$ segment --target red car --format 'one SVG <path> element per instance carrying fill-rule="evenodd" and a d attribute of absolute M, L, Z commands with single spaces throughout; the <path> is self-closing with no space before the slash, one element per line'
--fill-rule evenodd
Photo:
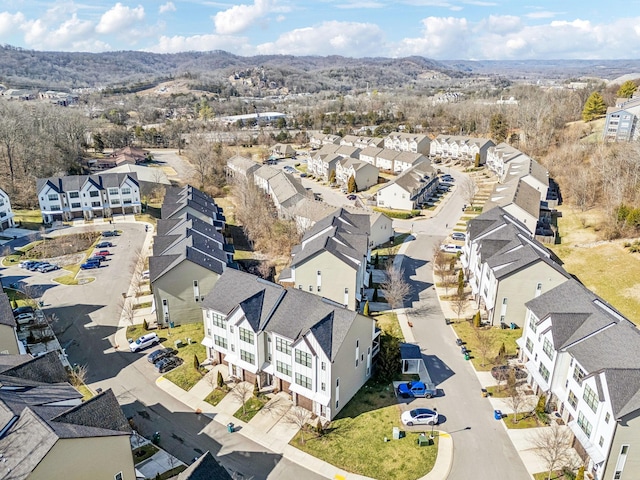
<path fill-rule="evenodd" d="M 97 256 L 106 256 L 111 255 L 109 251 L 107 250 L 101 250 L 97 252 L 94 254 Z"/>

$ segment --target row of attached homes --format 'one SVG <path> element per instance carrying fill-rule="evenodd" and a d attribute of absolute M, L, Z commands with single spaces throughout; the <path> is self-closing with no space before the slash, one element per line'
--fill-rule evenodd
<path fill-rule="evenodd" d="M 139 182 L 135 173 L 106 173 L 104 174 L 68 176 L 37 179 L 36 188 L 43 222 L 48 224 L 57 221 L 69 221 L 75 218 L 82 218 L 89 220 L 98 217 L 108 217 L 114 214 L 141 213 L 141 198 Z"/>
<path fill-rule="evenodd" d="M 440 184 L 436 169 L 431 165 L 429 160 L 425 158 L 403 172 L 397 177 L 386 184 L 379 189 L 376 195 L 376 202 L 378 207 L 383 208 L 389 208 L 401 210 L 413 210 L 428 202 L 437 189 Z"/>
<path fill-rule="evenodd" d="M 548 410 L 556 413 L 569 427 L 573 435 L 573 446 L 596 480 L 634 478 L 640 475 L 640 363 L 636 352 L 640 349 L 640 331 L 620 313 L 582 285 L 564 270 L 554 255 L 535 239 L 529 227 L 502 208 L 496 207 L 469 221 L 461 261 L 478 308 L 491 324 L 518 325 L 523 331 L 518 342 L 520 359 L 526 366 L 529 382 L 537 394 L 545 394 Z"/>
<path fill-rule="evenodd" d="M 168 190 L 161 210 L 162 219 L 157 222 L 157 229 L 153 245 L 153 254 L 149 259 L 149 273 L 153 293 L 157 325 L 165 327 L 185 323 L 201 322 L 201 306 L 204 299 L 226 269 L 234 266 L 233 257 L 234 250 L 232 245 L 227 244 L 223 235 L 225 220 L 222 209 L 207 195 L 192 186 Z"/>
<path fill-rule="evenodd" d="M 632 98 L 618 98 L 614 107 L 607 108 L 605 123 L 603 131 L 603 139 L 606 141 L 633 141 L 638 139 L 640 135 L 640 130 L 638 127 L 638 121 L 640 117 L 640 97 Z"/>
<path fill-rule="evenodd" d="M 430 156 L 443 159 L 462 159 L 470 162 L 474 165 L 477 160 L 478 165 L 485 165 L 488 150 L 496 144 L 490 139 L 456 135 L 447 135 L 441 134 L 431 141 L 429 151 Z"/>

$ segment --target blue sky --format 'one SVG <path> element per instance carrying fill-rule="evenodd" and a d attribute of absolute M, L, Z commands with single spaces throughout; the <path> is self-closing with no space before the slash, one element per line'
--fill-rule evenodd
<path fill-rule="evenodd" d="M 38 50 L 87 51 L 139 50 L 168 53 L 191 50 L 204 51 L 220 49 L 241 55 L 267 54 L 369 56 L 401 57 L 415 55 L 438 59 L 608 59 L 640 58 L 640 0 L 596 2 L 592 0 L 462 0 L 247 0 L 236 2 L 200 0 L 144 0 L 115 2 L 103 0 L 67 1 L 0 0 L 0 43 Z"/>

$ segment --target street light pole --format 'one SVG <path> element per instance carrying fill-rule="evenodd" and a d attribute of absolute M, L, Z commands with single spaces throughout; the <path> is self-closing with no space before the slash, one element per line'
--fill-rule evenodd
<path fill-rule="evenodd" d="M 433 410 L 436 414 L 436 418 L 434 420 L 431 425 L 432 427 L 430 437 L 430 439 L 434 439 L 434 427 L 435 423 L 437 420 L 438 419 L 437 408 L 434 407 Z"/>

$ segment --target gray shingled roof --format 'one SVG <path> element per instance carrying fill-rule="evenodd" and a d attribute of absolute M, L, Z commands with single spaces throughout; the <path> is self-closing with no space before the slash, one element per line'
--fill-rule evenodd
<path fill-rule="evenodd" d="M 232 478 L 224 468 L 218 462 L 208 450 L 202 455 L 191 465 L 185 470 L 178 475 L 177 480 L 232 480 Z"/>
<path fill-rule="evenodd" d="M 6 293 L 0 291 L 0 324 L 6 325 L 16 329 L 17 324 L 13 315 L 12 308 L 10 301 Z"/>
<path fill-rule="evenodd" d="M 58 356 L 57 352 L 49 352 L 41 356 L 32 359 L 26 362 L 3 371 L 2 375 L 9 377 L 14 377 L 26 380 L 49 383 L 53 383 L 66 382 L 68 379 L 68 375 Z"/>
<path fill-rule="evenodd" d="M 121 186 L 127 178 L 131 179 L 137 186 L 139 183 L 136 173 L 124 172 L 126 173 L 106 173 L 91 175 L 83 175 L 41 178 L 36 180 L 36 188 L 39 193 L 46 183 L 59 193 L 74 191 L 79 191 L 88 182 L 93 183 L 97 188 L 102 189 Z"/>
<path fill-rule="evenodd" d="M 511 204 L 515 204 L 537 219 L 540 213 L 540 200 L 541 202 L 540 192 L 520 178 L 517 178 L 503 184 L 497 184 L 483 208 L 483 212 L 491 209 L 497 206 L 503 207 Z"/>

